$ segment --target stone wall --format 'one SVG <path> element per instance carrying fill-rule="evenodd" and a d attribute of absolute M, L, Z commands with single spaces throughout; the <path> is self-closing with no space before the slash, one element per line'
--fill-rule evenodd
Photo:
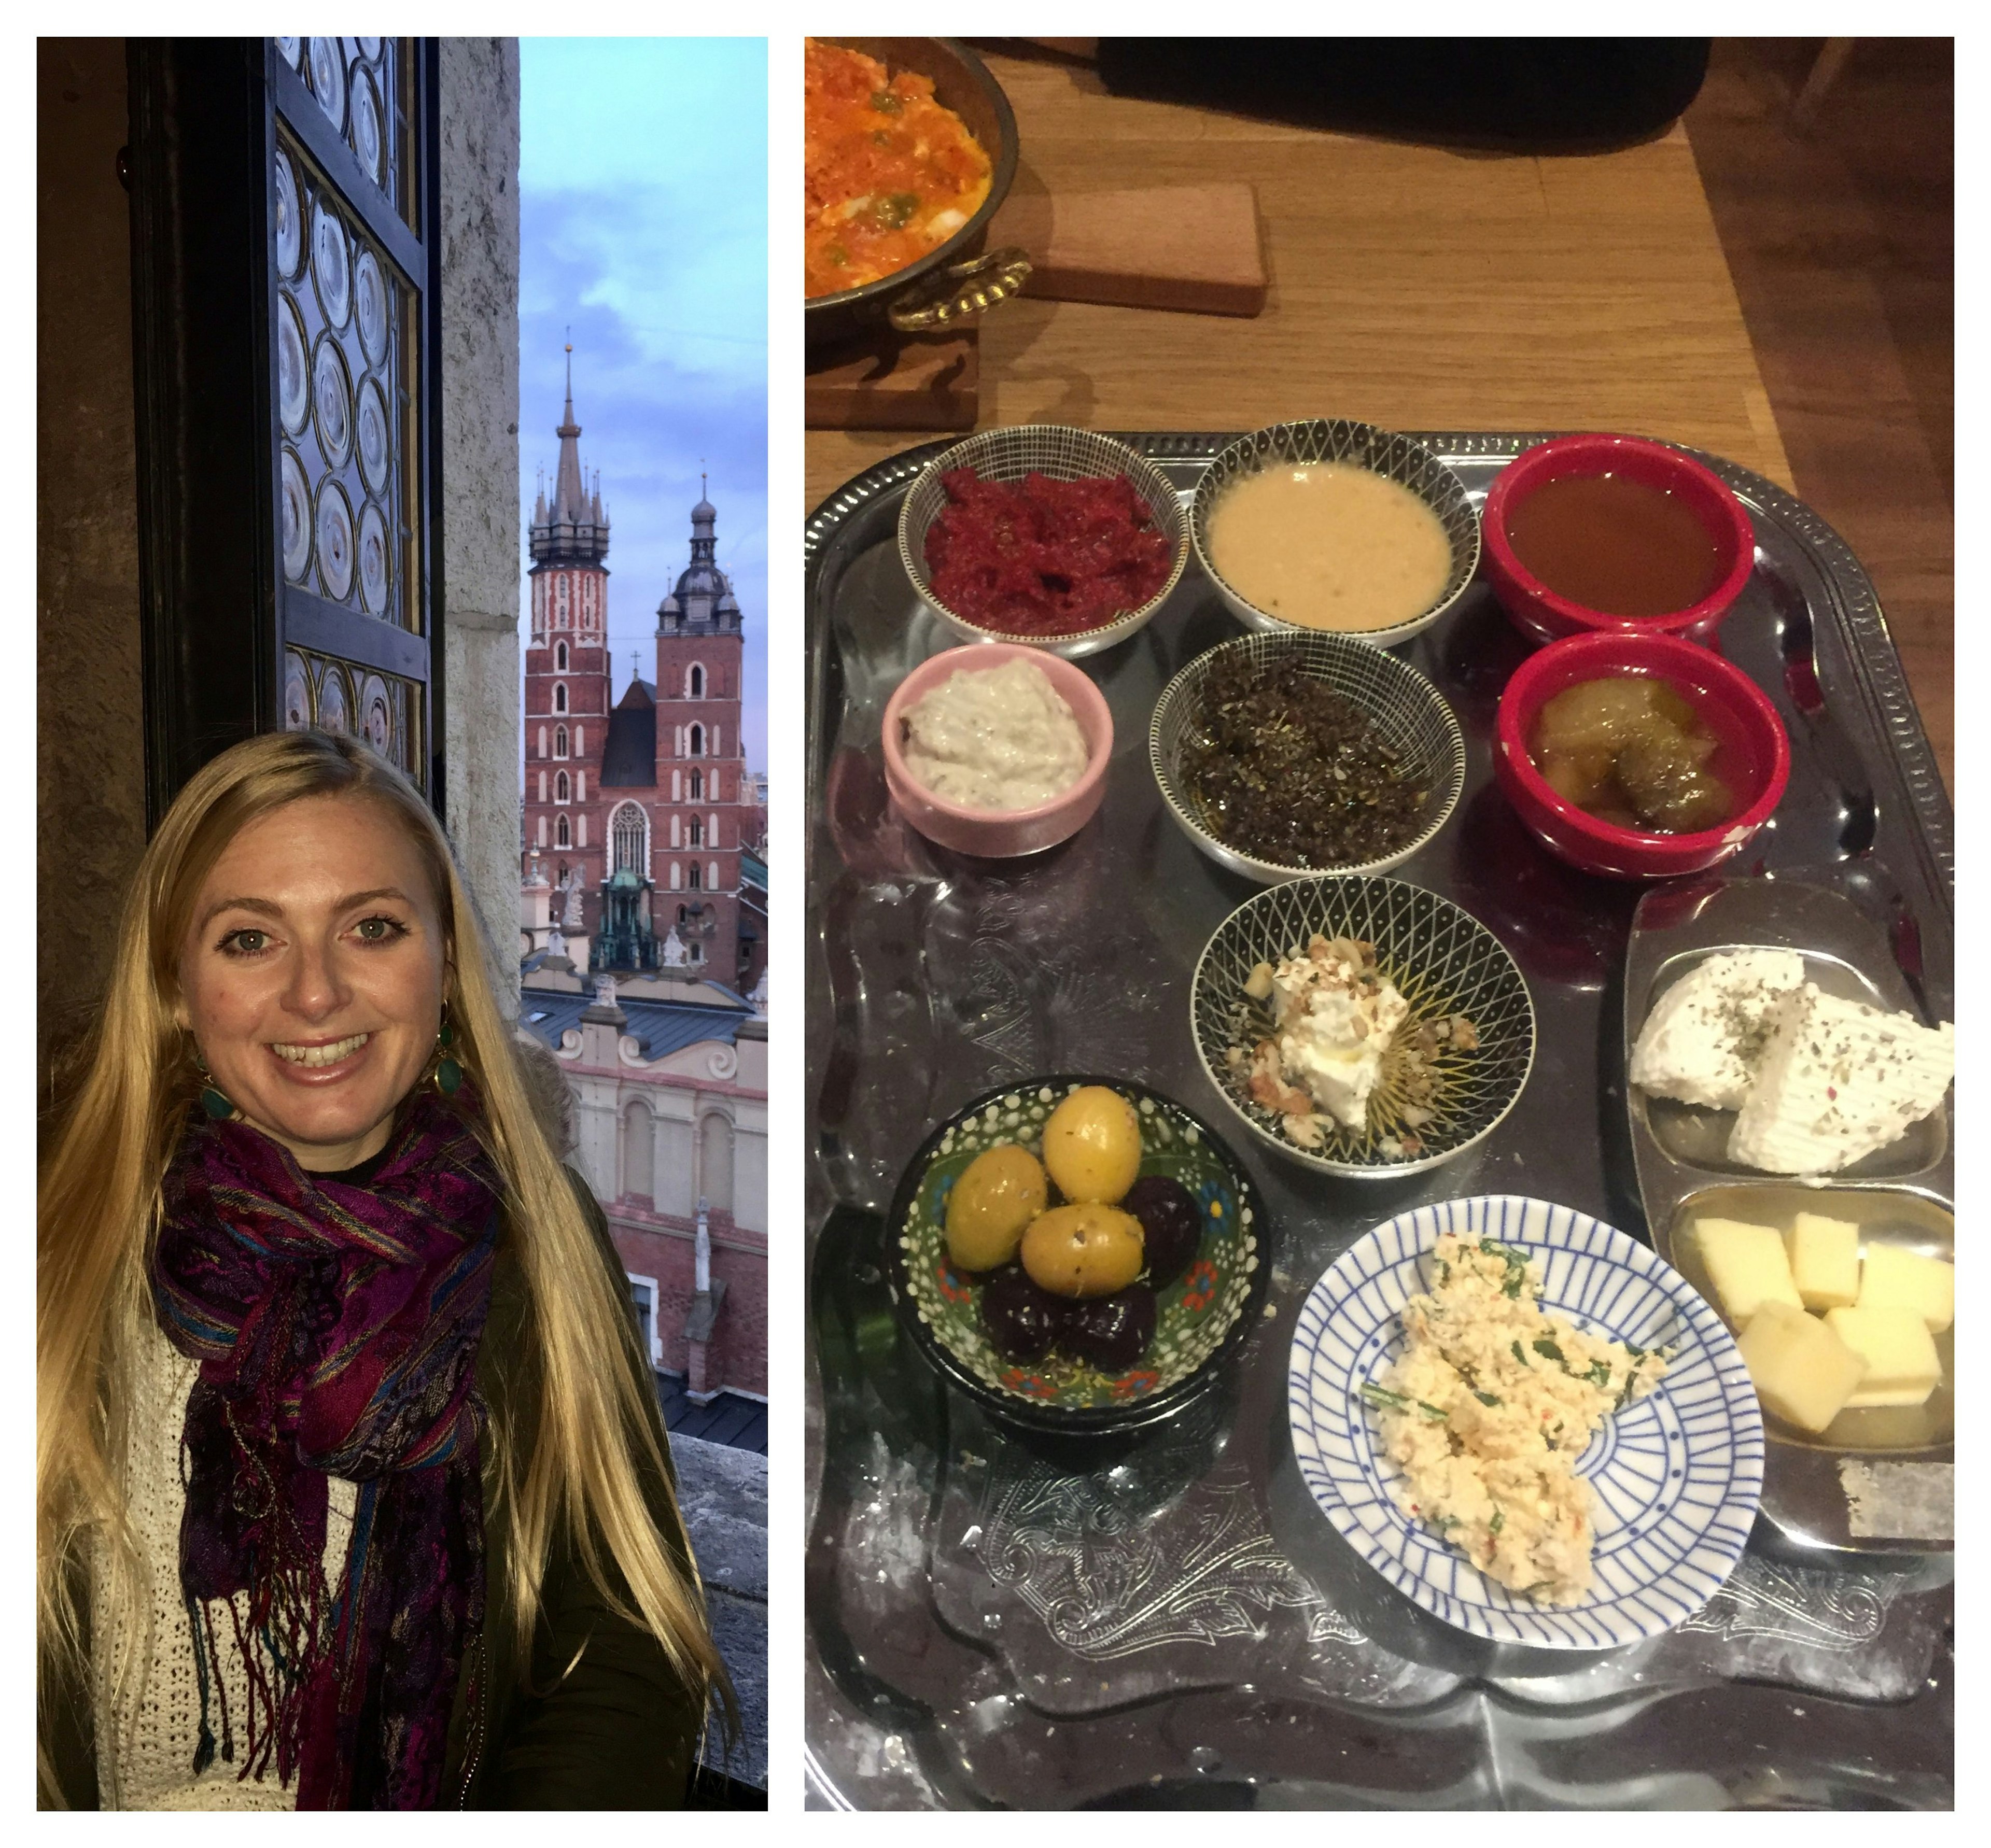
<path fill-rule="evenodd" d="M 44 1055 L 80 1027 L 110 967 L 119 906 L 145 843 L 145 773 L 128 200 L 117 175 L 117 154 L 128 138 L 124 40 L 43 39 L 37 44 L 38 366 L 36 642 L 38 887 L 53 909 L 49 926 L 38 932 L 38 1036 Z"/>
<path fill-rule="evenodd" d="M 444 800 L 449 830 L 494 956 L 492 973 L 503 1004 L 516 1018 L 520 735 L 518 578 L 520 554 L 519 472 L 519 69 L 517 41 L 508 39 L 445 39 L 441 42 L 443 555 L 447 786 Z"/>

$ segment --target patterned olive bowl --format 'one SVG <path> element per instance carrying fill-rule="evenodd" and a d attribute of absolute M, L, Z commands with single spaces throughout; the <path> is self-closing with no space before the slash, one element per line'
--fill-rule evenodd
<path fill-rule="evenodd" d="M 1053 425 L 1025 425 L 992 429 L 972 435 L 932 460 L 914 481 L 902 502 L 897 538 L 902 564 L 918 596 L 965 642 L 995 641 L 1033 647 L 1070 660 L 1116 646 L 1145 626 L 1173 592 L 1186 565 L 1189 548 L 1187 518 L 1172 484 L 1152 462 L 1111 437 L 1080 428 Z M 1064 482 L 1125 475 L 1172 549 L 1172 569 L 1156 593 L 1138 609 L 1121 613 L 1101 626 L 1068 634 L 1016 634 L 987 629 L 951 610 L 933 594 L 924 559 L 927 531 L 948 503 L 942 477 L 961 467 L 972 467 L 983 481 L 1017 482 L 1035 473 Z"/>
<path fill-rule="evenodd" d="M 907 1168 L 889 1212 L 887 1279 L 903 1326 L 924 1357 L 947 1380 L 999 1418 L 1033 1430 L 1068 1435 L 1118 1433 L 1146 1427 L 1171 1416 L 1207 1389 L 1258 1321 L 1269 1272 L 1268 1225 L 1261 1197 L 1248 1174 L 1211 1126 L 1179 1103 L 1141 1084 L 1115 1078 L 1060 1075 L 1032 1079 L 985 1093 L 934 1129 Z M 1139 1174 L 1178 1179 L 1199 1204 L 1204 1218 L 1200 1246 L 1182 1274 L 1157 1290 L 1156 1333 L 1142 1359 L 1123 1373 L 1110 1373 L 1055 1353 L 1045 1362 L 1022 1366 L 1007 1359 L 991 1341 L 979 1311 L 984 1279 L 951 1265 L 944 1233 L 948 1194 L 977 1154 L 1009 1143 L 1040 1155 L 1044 1123 L 1070 1091 L 1097 1084 L 1118 1092 L 1135 1106 L 1142 1143 Z"/>
<path fill-rule="evenodd" d="M 1368 469 L 1407 488 L 1422 501 L 1444 528 L 1451 546 L 1451 568 L 1444 589 L 1430 607 L 1413 618 L 1386 627 L 1348 632 L 1357 640 L 1377 647 L 1391 647 L 1424 631 L 1452 608 L 1472 581 L 1479 563 L 1482 542 L 1479 515 L 1461 478 L 1424 445 L 1407 436 L 1353 420 L 1316 419 L 1271 426 L 1242 437 L 1220 454 L 1199 483 L 1188 511 L 1190 535 L 1199 561 L 1232 614 L 1247 628 L 1275 634 L 1320 633 L 1258 608 L 1228 583 L 1211 560 L 1208 532 L 1209 518 L 1223 494 L 1239 480 L 1270 468 L 1339 462 Z"/>
<path fill-rule="evenodd" d="M 1448 704 L 1428 678 L 1401 658 L 1346 635 L 1288 630 L 1279 634 L 1256 634 L 1237 637 L 1196 657 L 1168 684 L 1154 710 L 1149 736 L 1151 766 L 1166 805 L 1179 827 L 1200 850 L 1219 865 L 1267 885 L 1315 875 L 1323 871 L 1380 873 L 1403 864 L 1437 835 L 1455 810 L 1464 784 L 1466 756 L 1462 732 Z M 1207 724 L 1206 688 L 1219 666 L 1241 659 L 1255 668 L 1271 668 L 1291 661 L 1366 715 L 1404 763 L 1421 766 L 1430 784 L 1419 824 L 1392 851 L 1374 859 L 1331 868 L 1284 864 L 1253 856 L 1218 839 L 1183 772 L 1184 748 Z"/>
<path fill-rule="evenodd" d="M 1394 1178 L 1441 1166 L 1488 1137 L 1517 1102 L 1533 1068 L 1537 1034 L 1531 997 L 1515 961 L 1486 926 L 1443 895 L 1406 882 L 1367 875 L 1331 875 L 1273 885 L 1249 900 L 1222 923 L 1204 949 L 1192 978 L 1191 1028 L 1207 1075 L 1237 1118 L 1258 1141 L 1321 1174 L 1360 1180 Z M 1373 945 L 1376 966 L 1411 1005 L 1369 1101 L 1366 1130 L 1356 1132 L 1335 1123 L 1297 1137 L 1281 1113 L 1254 1100 L 1232 1048 L 1244 1052 L 1273 1031 L 1269 1015 L 1244 992 L 1254 966 L 1304 955 L 1315 936 Z M 1418 1046 L 1424 1028 L 1432 1042 L 1414 1062 L 1399 1050 Z"/>

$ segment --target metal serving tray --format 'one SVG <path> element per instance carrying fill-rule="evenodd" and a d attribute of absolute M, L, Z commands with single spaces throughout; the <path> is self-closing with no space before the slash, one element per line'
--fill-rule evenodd
<path fill-rule="evenodd" d="M 893 541 L 898 501 L 938 442 L 879 464 L 830 498 L 807 527 L 809 811 L 808 1034 L 809 1287 L 806 1729 L 812 1801 L 822 1806 L 1945 1806 L 1952 1801 L 1949 1561 L 1860 1559 L 1797 1547 L 1765 1523 L 1729 1585 L 1686 1625 L 1633 1650 L 1556 1664 L 1503 1657 L 1427 1622 L 1356 1563 L 1298 1483 L 1285 1423 L 1285 1362 L 1297 1309 L 1322 1269 L 1377 1221 L 1430 1199 L 1508 1191 L 1549 1197 L 1648 1236 L 1631 1140 L 1622 1043 L 1627 943 L 1641 890 L 1576 874 L 1540 848 L 1492 786 L 1488 739 L 1500 688 L 1527 650 L 1482 586 L 1402 651 L 1446 693 L 1468 737 L 1467 785 L 1454 820 L 1396 875 L 1445 893 L 1499 933 L 1530 981 L 1540 1047 L 1529 1087 L 1494 1136 L 1451 1165 L 1387 1186 L 1325 1181 L 1235 1140 L 1264 1193 L 1273 1269 L 1264 1319 L 1220 1388 L 1166 1426 L 1107 1447 L 1024 1439 L 948 1389 L 900 1337 L 883 1279 L 882 1214 L 929 1123 L 990 1085 L 1045 1070 L 1111 1070 L 1157 1086 L 1221 1125 L 1227 1113 L 1200 1070 L 1189 1031 L 1188 977 L 1208 936 L 1256 888 L 1199 854 L 1169 820 L 1145 759 L 1149 714 L 1173 673 L 1237 627 L 1193 567 L 1147 629 L 1088 664 L 1114 711 L 1116 746 L 1101 813 L 1067 846 L 1025 862 L 975 862 L 931 847 L 891 810 L 878 757 L 880 714 L 903 674 L 952 640 L 907 583 Z M 1790 791 L 1734 875 L 1797 877 L 1843 894 L 1887 937 L 1930 1018 L 1952 1014 L 1950 811 L 1871 587 L 1842 540 L 1799 502 L 1748 471 L 1710 457 L 1756 522 L 1758 568 L 1721 633 L 1721 648 L 1774 697 L 1792 739 Z M 1532 436 L 1427 435 L 1478 497 Z M 1186 497 L 1231 434 L 1130 436 Z"/>
<path fill-rule="evenodd" d="M 1728 1161 L 1724 1150 L 1734 1113 L 1699 1109 L 1631 1088 L 1628 1101 L 1635 1164 L 1652 1241 L 1659 1253 L 1711 1295 L 1683 1225 L 1699 1212 L 1784 1227 L 1796 1211 L 1813 1211 L 1859 1222 L 1865 1238 L 1953 1261 L 1955 1155 L 1947 1102 L 1897 1141 L 1836 1174 L 1805 1180 L 1765 1174 Z M 1791 1544 L 1823 1554 L 1945 1553 L 1953 1544 L 1953 1330 L 1938 1338 L 1945 1378 L 1925 1407 L 1845 1413 L 1818 1439 L 1809 1440 L 1768 1419 L 1761 1514 Z M 1898 916 L 1894 943 L 1840 892 L 1787 877 L 1680 881 L 1648 895 L 1635 912 L 1626 964 L 1623 1045 L 1627 1058 L 1653 1003 L 1709 955 L 1744 947 L 1790 949 L 1803 955 L 1806 976 L 1826 993 L 1896 1012 L 1921 1013 L 1908 968 L 1918 964 L 1917 947 Z"/>

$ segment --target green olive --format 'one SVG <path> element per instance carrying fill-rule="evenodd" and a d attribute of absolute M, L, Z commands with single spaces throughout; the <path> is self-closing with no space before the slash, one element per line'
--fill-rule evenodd
<path fill-rule="evenodd" d="M 1043 1167 L 1029 1151 L 1016 1144 L 1002 1144 L 984 1150 L 958 1176 L 949 1195 L 946 1214 L 946 1238 L 951 1259 L 961 1269 L 976 1272 L 996 1269 L 1014 1259 L 1026 1225 L 1046 1208 L 1049 1188 Z"/>
<path fill-rule="evenodd" d="M 1101 1202 L 1080 1202 L 1053 1209 L 1035 1218 L 1023 1234 L 1020 1252 L 1025 1272 L 1043 1289 L 1063 1296 L 1080 1298 L 1111 1296 L 1134 1282 L 1145 1261 L 1142 1222 L 1132 1215 Z"/>
<path fill-rule="evenodd" d="M 1043 1160 L 1051 1179 L 1069 1201 L 1116 1203 L 1138 1177 L 1142 1151 L 1138 1114 L 1126 1099 L 1105 1086 L 1091 1085 L 1072 1092 L 1054 1109 L 1047 1123 L 1043 1136 Z"/>

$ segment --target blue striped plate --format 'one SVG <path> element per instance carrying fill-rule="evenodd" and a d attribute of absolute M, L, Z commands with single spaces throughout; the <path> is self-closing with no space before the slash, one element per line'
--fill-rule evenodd
<path fill-rule="evenodd" d="M 1731 1334 L 1693 1287 L 1650 1250 L 1610 1226 L 1573 1210 L 1524 1197 L 1489 1196 L 1440 1202 L 1396 1217 L 1356 1241 L 1318 1281 L 1298 1315 L 1288 1370 L 1289 1423 L 1298 1466 L 1316 1502 L 1358 1554 L 1412 1602 L 1458 1629 L 1487 1640 L 1540 1648 L 1603 1649 L 1628 1644 L 1669 1631 L 1702 1607 L 1735 1567 L 1751 1531 L 1761 1486 L 1765 1443 L 1756 1393 Z M 1660 1387 L 1604 1425 L 1576 1465 L 1595 1490 L 1595 1579 L 1584 1602 L 1567 1609 L 1537 1604 L 1482 1576 L 1459 1551 L 1401 1509 L 1391 1491 L 1401 1474 L 1382 1449 L 1377 1415 L 1356 1395 L 1403 1351 L 1400 1313 L 1409 1296 L 1428 1286 L 1422 1259 L 1445 1231 L 1522 1248 L 1541 1268 L 1540 1303 L 1595 1334 L 1675 1350 Z"/>

